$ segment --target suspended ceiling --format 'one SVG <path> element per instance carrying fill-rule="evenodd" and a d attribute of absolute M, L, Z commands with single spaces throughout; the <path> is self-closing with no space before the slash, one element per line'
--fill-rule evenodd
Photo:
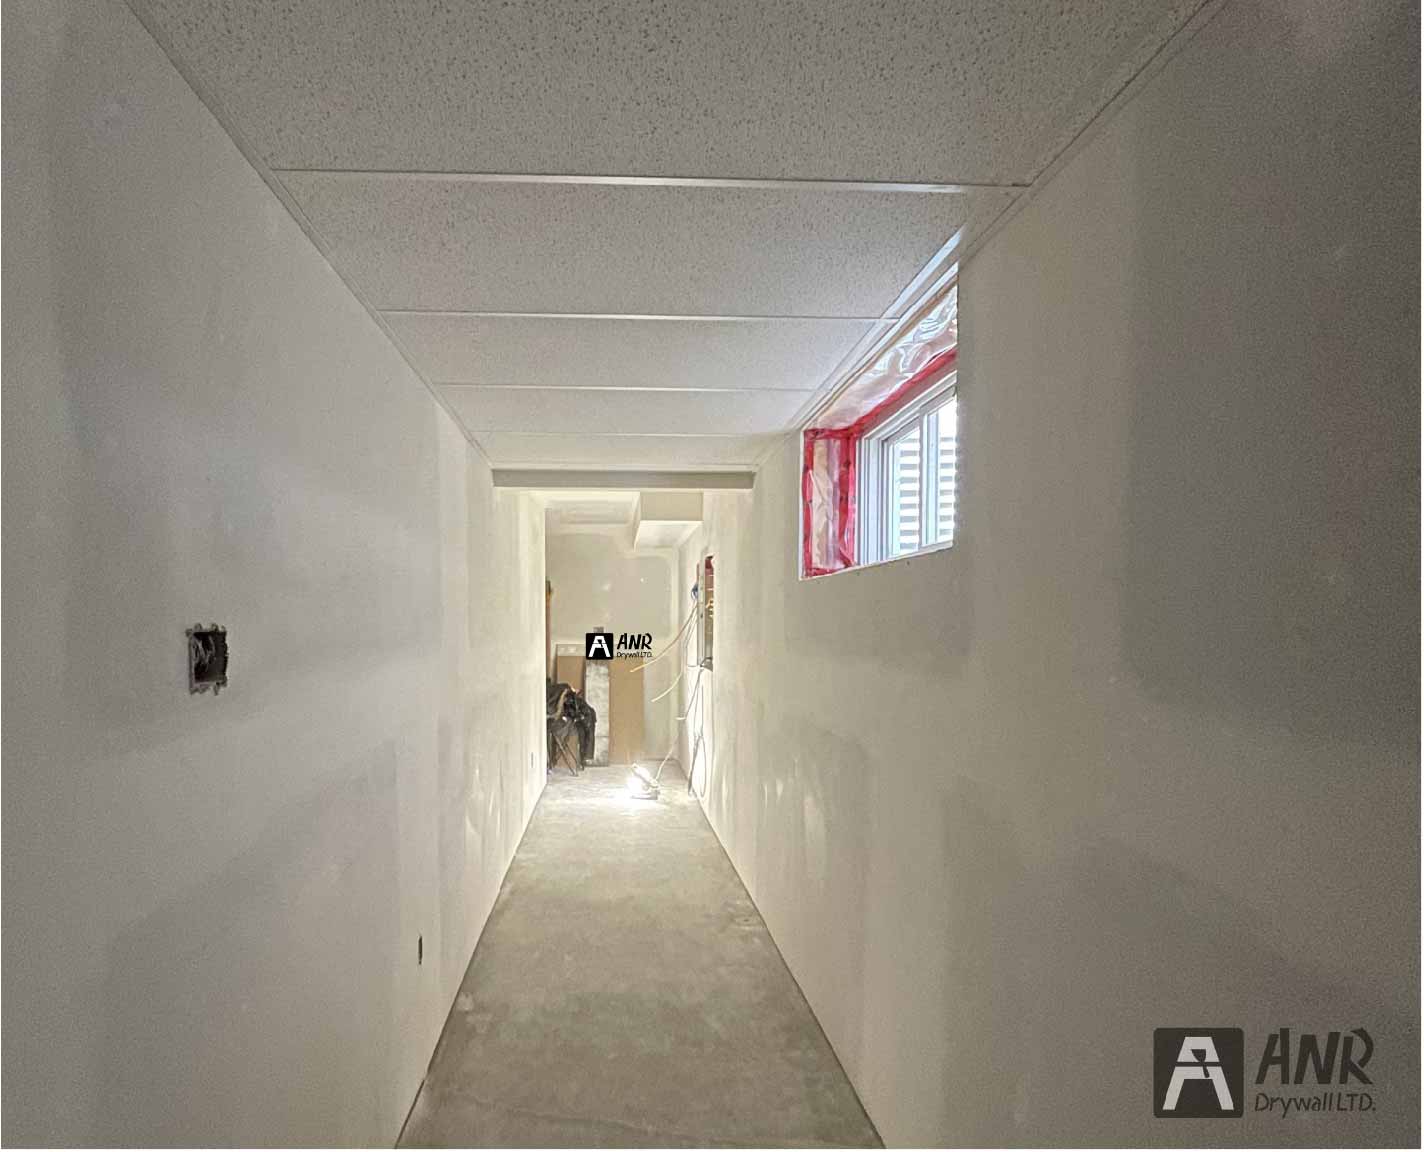
<path fill-rule="evenodd" d="M 341 272 L 497 467 L 700 468 L 749 467 L 911 303 L 919 274 L 943 267 L 1010 204 L 1196 9 L 1201 0 L 1096 0 L 1054 5 L 1018 0 L 665 3 L 651 0 L 407 3 L 232 0 L 134 0 L 152 29 L 258 160 L 281 181 Z"/>

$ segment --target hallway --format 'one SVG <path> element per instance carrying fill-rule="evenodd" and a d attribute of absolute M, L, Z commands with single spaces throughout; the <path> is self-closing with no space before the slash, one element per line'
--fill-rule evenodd
<path fill-rule="evenodd" d="M 551 776 L 484 930 L 401 1140 L 404 1146 L 879 1146 L 877 1135 L 741 883 L 681 777 L 669 772 L 657 802 L 630 798 L 621 768 L 590 768 L 582 777 Z"/>
<path fill-rule="evenodd" d="M 1420 0 L 819 1 L 8 0 L 3 59 L 3 694 L 0 1147 L 392 1148 L 397 1146 L 1420 1147 Z M 671 772 L 656 802 L 631 797 L 624 768 L 671 754 L 697 786 Z M 549 770 L 551 719 L 590 770 Z"/>

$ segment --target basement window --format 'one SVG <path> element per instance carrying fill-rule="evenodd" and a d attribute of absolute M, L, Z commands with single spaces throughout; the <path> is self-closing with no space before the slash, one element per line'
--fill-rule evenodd
<path fill-rule="evenodd" d="M 913 313 L 905 328 L 841 385 L 802 434 L 801 506 L 801 577 L 813 578 L 952 545 L 955 532 L 958 448 L 957 364 L 957 284 L 952 279 L 947 288 Z"/>
<path fill-rule="evenodd" d="M 862 511 L 858 549 L 859 563 L 873 563 L 953 544 L 955 517 L 957 438 L 957 399 L 953 372 L 929 393 L 865 434 L 861 442 L 862 460 L 858 505 Z"/>

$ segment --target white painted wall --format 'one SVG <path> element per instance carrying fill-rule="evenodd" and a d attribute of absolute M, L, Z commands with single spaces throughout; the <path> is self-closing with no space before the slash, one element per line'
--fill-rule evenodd
<path fill-rule="evenodd" d="M 669 644 L 683 620 L 674 618 L 672 583 L 675 555 L 671 549 L 634 550 L 627 529 L 550 532 L 547 537 L 547 573 L 554 592 L 550 610 L 550 628 L 556 644 L 584 645 L 587 632 L 605 627 L 614 633 L 652 632 L 655 654 Z M 644 674 L 644 756 L 660 758 L 667 751 L 675 718 L 676 692 L 653 704 L 653 699 L 671 685 L 676 675 L 676 657 L 671 654 L 651 664 Z"/>
<path fill-rule="evenodd" d="M 803 584 L 796 579 L 797 451 L 789 441 L 762 466 L 752 498 L 709 494 L 707 532 L 682 550 L 684 584 L 705 542 L 718 558 L 710 770 L 697 769 L 708 814 L 886 1141 L 895 1144 L 1417 1144 L 1419 1137 L 1418 13 L 1407 5 L 1231 1 L 962 271 L 962 525 L 953 550 Z M 1151 1029 L 1190 1024 L 1241 1025 L 1253 1066 L 1267 1028 L 1371 1030 L 1374 1114 L 1320 1114 L 1290 1122 L 1247 1115 L 1242 1121 L 1154 1121 L 1151 1109 Z"/>
<path fill-rule="evenodd" d="M 4 1141 L 8 1144 L 382 1144 L 395 1140 L 504 872 L 542 786 L 542 518 L 526 498 L 494 492 L 485 467 L 121 2 L 72 0 L 6 6 L 4 53 Z M 184 629 L 197 620 L 225 623 L 232 646 L 231 686 L 218 697 L 187 695 Z"/>

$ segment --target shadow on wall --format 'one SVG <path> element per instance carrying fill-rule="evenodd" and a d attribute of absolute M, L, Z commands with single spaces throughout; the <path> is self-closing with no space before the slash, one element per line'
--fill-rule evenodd
<path fill-rule="evenodd" d="M 1230 75 L 1199 77 L 1192 89 L 1217 99 L 1141 102 L 1143 117 L 1132 142 L 1134 379 L 1123 625 L 1127 655 L 1147 694 L 1196 711 L 1269 718 L 1307 732 L 1417 731 L 1419 662 L 1418 245 L 1399 241 L 1418 235 L 1418 7 L 1376 3 L 1376 25 L 1320 5 L 1231 5 L 1216 19 L 1234 34 L 1239 52 L 1198 52 L 1192 61 Z M 1318 60 L 1319 71 L 1298 71 L 1290 88 L 1278 38 L 1281 28 L 1292 41 L 1288 58 Z M 1361 79 L 1414 76 L 1411 101 Z M 1191 230 L 1173 203 L 1213 207 Z M 1228 122 L 1237 138 L 1228 148 L 1201 149 Z M 1177 154 L 1191 140 L 1191 165 Z"/>
<path fill-rule="evenodd" d="M 119 1146 L 179 1144 L 360 1143 L 398 1123 L 407 1102 L 381 1097 L 401 1084 L 399 1053 L 391 1045 L 401 1026 L 394 1016 L 394 943 L 399 937 L 396 779 L 399 750 L 388 744 L 365 772 L 315 795 L 221 871 L 182 893 L 117 936 L 110 951 L 103 1000 L 99 1111 L 87 1128 Z"/>
<path fill-rule="evenodd" d="M 748 797 L 754 826 L 758 905 L 770 924 L 775 924 L 777 938 L 812 1007 L 848 1068 L 862 1068 L 867 1002 L 865 995 L 865 943 L 874 929 L 868 898 L 870 811 L 869 757 L 862 746 L 821 726 L 816 716 L 780 714 L 768 728 L 767 714 L 757 700 L 758 726 L 766 741 L 758 746 L 762 770 L 754 775 L 755 783 L 732 791 Z M 795 955 L 797 945 L 815 949 L 815 957 Z"/>

